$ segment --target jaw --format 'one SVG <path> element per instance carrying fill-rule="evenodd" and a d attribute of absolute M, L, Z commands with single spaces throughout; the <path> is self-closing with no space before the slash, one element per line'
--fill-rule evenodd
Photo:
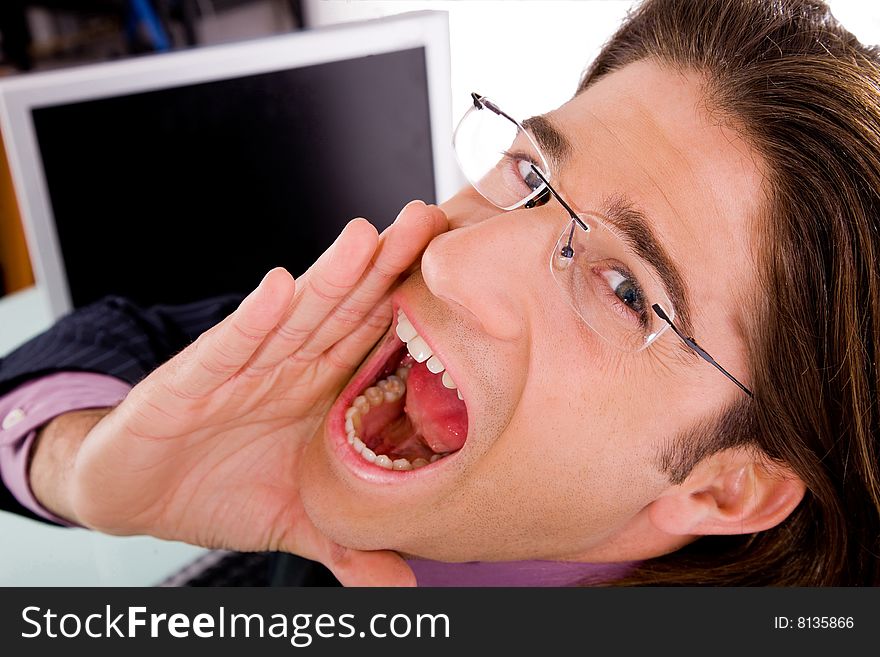
<path fill-rule="evenodd" d="M 454 561 L 530 558 L 544 553 L 522 537 L 535 529 L 534 515 L 522 512 L 530 503 L 521 476 L 529 445 L 519 442 L 519 433 L 526 434 L 517 418 L 527 377 L 528 342 L 491 343 L 479 327 L 452 314 L 449 308 L 418 287 L 419 280 L 404 283 L 404 293 L 394 296 L 395 312 L 401 306 L 450 373 L 463 396 L 467 417 L 467 436 L 461 448 L 414 470 L 392 470 L 366 462 L 348 441 L 345 414 L 366 389 L 399 368 L 402 343 L 391 326 L 338 398 L 319 433 L 305 448 L 300 475 L 302 501 L 311 521 L 328 537 L 348 547 L 367 550 L 391 549 L 426 558 Z"/>

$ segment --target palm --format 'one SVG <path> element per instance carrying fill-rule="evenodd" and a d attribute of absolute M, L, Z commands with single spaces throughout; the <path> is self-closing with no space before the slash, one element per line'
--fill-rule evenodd
<path fill-rule="evenodd" d="M 310 367 L 289 361 L 260 376 L 245 372 L 222 385 L 207 399 L 191 400 L 172 414 L 136 417 L 139 421 L 150 420 L 149 425 L 136 422 L 128 428 L 139 450 L 127 453 L 125 468 L 114 469 L 120 485 L 125 477 L 131 490 L 141 492 L 127 499 L 113 498 L 113 516 L 125 514 L 134 525 L 149 526 L 154 534 L 207 546 L 243 550 L 283 549 L 286 537 L 279 534 L 278 527 L 297 526 L 309 522 L 301 507 L 296 483 L 298 459 L 305 441 L 316 433 L 346 373 L 327 367 L 320 358 Z M 316 393 L 323 398 L 315 404 Z M 135 452 L 142 460 L 131 459 Z"/>
<path fill-rule="evenodd" d="M 345 551 L 315 529 L 300 504 L 297 469 L 303 446 L 317 433 L 335 396 L 392 319 L 387 294 L 395 279 L 414 261 L 430 239 L 445 228 L 445 218 L 439 210 L 411 204 L 378 242 L 374 229 L 365 222 L 352 222 L 336 242 L 296 284 L 284 270 L 273 270 L 235 312 L 134 388 L 123 403 L 99 422 L 82 445 L 75 468 L 74 498 L 78 516 L 87 524 L 117 534 L 142 533 L 209 546 L 245 550 L 287 550 L 321 560 L 360 583 L 361 579 L 337 560 Z"/>

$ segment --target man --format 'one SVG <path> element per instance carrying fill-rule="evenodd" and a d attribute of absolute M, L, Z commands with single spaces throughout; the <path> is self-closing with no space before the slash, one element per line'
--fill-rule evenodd
<path fill-rule="evenodd" d="M 877 582 L 878 495 L 877 332 L 878 291 L 876 214 L 880 205 L 880 112 L 877 58 L 836 25 L 823 7 L 795 0 L 779 2 L 657 0 L 648 2 L 625 23 L 588 72 L 576 97 L 558 109 L 521 125 L 479 93 L 457 133 L 457 152 L 472 185 L 437 209 L 411 203 L 380 242 L 364 222 L 354 222 L 295 287 L 286 272 L 275 272 L 229 317 L 140 383 L 113 412 L 57 419 L 44 430 L 29 476 L 38 501 L 65 519 L 115 533 L 143 533 L 241 549 L 284 549 L 319 558 L 345 581 L 408 581 L 402 562 L 386 550 L 442 561 L 622 563 L 617 582 L 861 584 Z M 509 130 L 502 157 L 480 158 L 479 138 Z M 391 284 L 424 248 L 420 264 L 399 287 Z M 596 580 L 585 566 L 573 580 Z"/>

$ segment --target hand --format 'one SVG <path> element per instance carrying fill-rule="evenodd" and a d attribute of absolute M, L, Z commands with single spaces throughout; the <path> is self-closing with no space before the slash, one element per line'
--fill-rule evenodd
<path fill-rule="evenodd" d="M 393 319 L 388 294 L 400 275 L 415 261 L 433 237 L 446 230 L 446 217 L 440 209 L 416 201 L 405 207 L 394 224 L 380 237 L 366 220 L 351 221 L 331 248 L 296 283 L 284 269 L 274 269 L 232 314 L 134 388 L 119 406 L 96 423 L 78 450 L 67 490 L 72 520 L 114 534 L 147 534 L 216 548 L 287 551 L 324 562 L 344 584 L 413 583 L 412 573 L 398 555 L 388 552 L 357 552 L 335 544 L 316 529 L 303 509 L 298 492 L 297 466 L 304 444 L 315 435 L 337 394 Z"/>

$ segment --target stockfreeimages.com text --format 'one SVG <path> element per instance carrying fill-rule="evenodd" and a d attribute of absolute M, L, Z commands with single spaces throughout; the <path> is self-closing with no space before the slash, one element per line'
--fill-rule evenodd
<path fill-rule="evenodd" d="M 208 639 L 229 637 L 278 638 L 288 639 L 294 647 L 308 647 L 315 638 L 351 638 L 355 637 L 398 638 L 413 637 L 450 638 L 450 618 L 445 614 L 375 614 L 359 629 L 355 614 L 301 613 L 296 614 L 230 613 L 222 606 L 213 613 L 199 613 L 193 616 L 183 613 L 151 613 L 143 606 L 126 607 L 122 612 L 112 610 L 110 605 L 106 605 L 104 611 L 85 615 L 74 613 L 62 613 L 34 606 L 25 607 L 22 611 L 22 619 L 27 627 L 21 634 L 22 638 L 50 637 L 72 638 L 82 636 L 93 638 L 155 638 L 169 636 L 175 638 L 195 637 Z"/>

